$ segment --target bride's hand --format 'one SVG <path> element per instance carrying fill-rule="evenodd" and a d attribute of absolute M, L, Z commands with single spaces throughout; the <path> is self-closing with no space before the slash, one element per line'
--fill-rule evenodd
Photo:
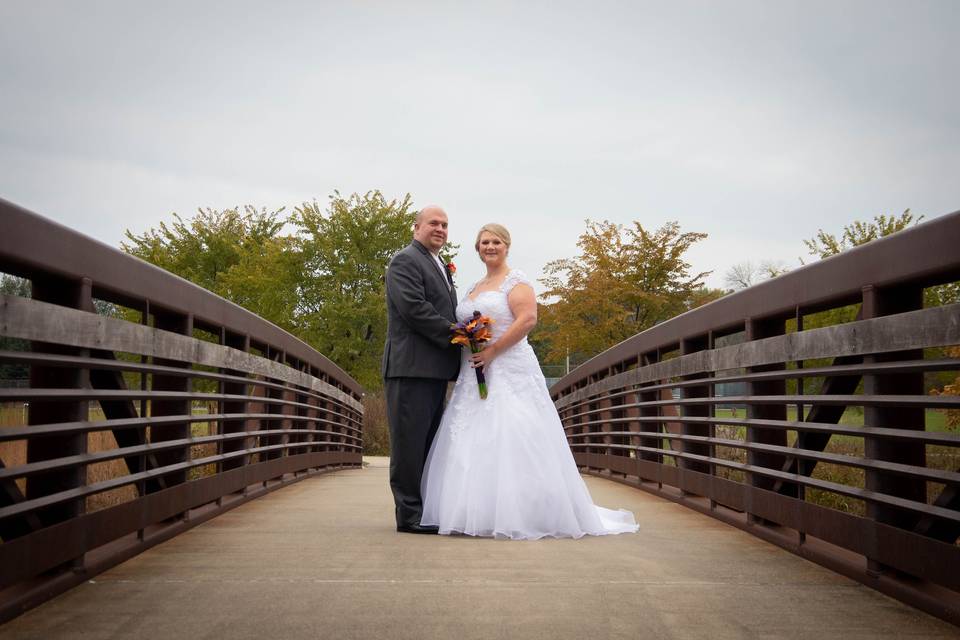
<path fill-rule="evenodd" d="M 472 368 L 485 367 L 496 357 L 496 345 L 487 345 L 478 353 L 471 354 L 470 359 Z"/>

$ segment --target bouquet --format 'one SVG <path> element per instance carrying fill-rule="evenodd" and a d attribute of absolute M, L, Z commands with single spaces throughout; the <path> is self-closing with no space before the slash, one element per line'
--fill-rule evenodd
<path fill-rule="evenodd" d="M 469 347 L 472 353 L 477 353 L 481 351 L 481 344 L 488 342 L 492 337 L 492 333 L 489 327 L 494 322 L 491 318 L 484 316 L 478 311 L 474 311 L 471 319 L 451 325 L 452 336 L 451 343 Z M 480 396 L 484 400 L 487 396 L 487 388 L 482 366 L 475 368 Z"/>

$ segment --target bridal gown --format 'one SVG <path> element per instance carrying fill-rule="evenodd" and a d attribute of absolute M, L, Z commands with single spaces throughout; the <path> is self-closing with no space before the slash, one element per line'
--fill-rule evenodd
<path fill-rule="evenodd" d="M 595 506 L 577 468 L 533 350 L 525 338 L 498 355 L 485 369 L 489 397 L 480 399 L 475 371 L 468 365 L 469 350 L 465 348 L 460 373 L 427 458 L 421 484 L 423 503 L 422 525 L 438 526 L 441 534 L 459 533 L 476 536 L 518 539 L 560 538 L 635 532 L 639 528 L 631 512 Z M 460 302 L 456 310 L 458 320 L 470 318 L 475 309 L 495 320 L 492 329 L 494 343 L 515 320 L 507 303 L 508 292 L 519 283 L 531 284 L 520 271 L 512 270 L 499 290 L 479 293 L 471 300 L 472 288 Z"/>

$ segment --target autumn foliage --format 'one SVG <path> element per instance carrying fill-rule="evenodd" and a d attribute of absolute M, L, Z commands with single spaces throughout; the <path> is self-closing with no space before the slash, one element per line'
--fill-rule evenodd
<path fill-rule="evenodd" d="M 681 232 L 678 222 L 669 222 L 654 231 L 647 230 L 638 220 L 627 226 L 606 221 L 598 222 L 588 220 L 586 230 L 578 240 L 579 256 L 551 261 L 546 267 L 539 329 L 535 337 L 547 361 L 562 361 L 569 351 L 581 354 L 582 359 L 597 354 L 631 336 L 690 309 L 715 299 L 724 292 L 706 289 L 703 282 L 710 272 L 690 273 L 691 265 L 683 259 L 690 246 L 707 237 L 705 233 Z"/>

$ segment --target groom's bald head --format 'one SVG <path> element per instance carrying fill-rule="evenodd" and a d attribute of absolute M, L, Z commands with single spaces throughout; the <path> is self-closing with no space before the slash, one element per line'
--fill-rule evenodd
<path fill-rule="evenodd" d="M 432 252 L 437 253 L 443 246 L 447 239 L 448 218 L 446 212 L 437 205 L 427 205 L 417 213 L 414 225 L 414 238 Z"/>
<path fill-rule="evenodd" d="M 430 204 L 419 210 L 415 218 L 415 227 L 423 221 L 425 217 L 434 214 L 441 214 L 445 219 L 447 215 L 445 211 L 438 205 Z"/>

